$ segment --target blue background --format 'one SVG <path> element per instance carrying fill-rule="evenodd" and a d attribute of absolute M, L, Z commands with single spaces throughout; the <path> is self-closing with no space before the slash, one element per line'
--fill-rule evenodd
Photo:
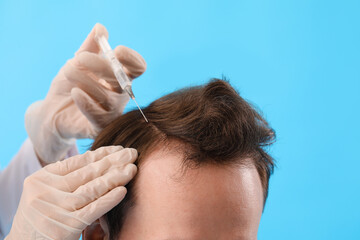
<path fill-rule="evenodd" d="M 280 0 L 217 1 L 211 0 L 193 1 L 67 1 L 20 1 L 0 0 L 0 107 L 1 111 L 0 138 L 1 168 L 5 167 L 17 151 L 26 137 L 23 120 L 25 110 L 32 102 L 44 98 L 52 79 L 67 59 L 71 58 L 96 22 L 104 24 L 109 32 L 111 46 L 121 44 L 131 47 L 143 55 L 149 65 L 146 73 L 134 82 L 134 91 L 140 104 L 146 105 L 162 95 L 188 85 L 204 83 L 210 78 L 225 75 L 244 97 L 259 107 L 277 132 L 278 140 L 271 152 L 277 160 L 278 167 L 270 182 L 270 193 L 259 231 L 258 239 L 360 239 L 360 186 L 359 128 L 360 116 L 359 106 L 360 100 L 360 1 L 304 0 L 300 1 Z M 83 152 L 88 141 L 80 141 L 80 147 Z"/>

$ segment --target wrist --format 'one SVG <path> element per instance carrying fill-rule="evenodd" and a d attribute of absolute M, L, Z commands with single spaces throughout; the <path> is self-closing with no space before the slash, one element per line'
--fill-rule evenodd
<path fill-rule="evenodd" d="M 49 139 L 45 139 L 41 141 L 40 139 L 36 139 L 39 141 L 34 143 L 34 149 L 37 156 L 41 165 L 45 166 L 52 163 L 63 160 L 65 159 L 69 151 L 73 148 L 76 143 L 76 139 L 63 139 L 56 137 L 52 137 Z"/>
<path fill-rule="evenodd" d="M 66 157 L 67 152 L 75 145 L 77 139 L 71 138 L 66 138 L 62 137 L 58 131 L 54 122 L 51 118 L 52 114 L 44 110 L 43 105 L 45 101 L 39 101 L 32 104 L 27 110 L 25 116 L 25 128 L 32 143 L 37 157 L 41 166 L 44 166 L 51 163 L 62 160 Z"/>

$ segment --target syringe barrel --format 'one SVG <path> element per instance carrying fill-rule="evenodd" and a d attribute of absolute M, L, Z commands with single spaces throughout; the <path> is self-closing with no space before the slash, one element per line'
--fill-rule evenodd
<path fill-rule="evenodd" d="M 112 69 L 116 78 L 119 83 L 120 87 L 125 91 L 129 93 L 130 97 L 133 98 L 133 96 L 131 88 L 131 82 L 127 75 L 125 73 L 122 66 L 116 57 L 113 50 L 111 48 L 106 38 L 102 35 L 103 36 L 96 36 L 96 39 L 105 57 L 110 63 Z"/>
<path fill-rule="evenodd" d="M 130 79 L 129 78 L 125 73 L 121 64 L 116 57 L 107 40 L 105 36 L 101 35 L 102 36 L 95 36 L 95 40 L 98 42 L 99 46 L 103 53 L 105 58 L 108 59 L 109 62 L 116 78 L 123 91 L 125 91 L 135 102 L 146 122 L 148 122 L 148 120 L 135 100 L 135 97 L 132 90 L 131 83 Z"/>
<path fill-rule="evenodd" d="M 125 89 L 129 84 L 131 87 L 131 82 L 128 77 L 125 73 L 122 66 L 119 62 L 114 53 L 111 49 L 110 51 L 104 52 L 104 54 L 110 63 L 112 69 L 115 75 L 115 76 L 119 83 L 122 89 L 125 90 Z"/>

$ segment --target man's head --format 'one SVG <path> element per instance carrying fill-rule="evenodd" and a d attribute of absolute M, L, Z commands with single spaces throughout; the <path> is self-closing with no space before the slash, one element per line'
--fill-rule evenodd
<path fill-rule="evenodd" d="M 119 145 L 138 149 L 139 157 L 137 161 L 138 173 L 134 180 L 127 185 L 128 193 L 121 203 L 105 215 L 111 239 L 250 239 L 255 238 L 261 215 L 267 195 L 269 178 L 273 170 L 274 164 L 272 159 L 263 148 L 274 142 L 274 133 L 265 120 L 225 81 L 214 79 L 206 85 L 184 89 L 165 96 L 151 103 L 144 111 L 150 123 L 145 122 L 138 111 L 132 111 L 123 115 L 106 127 L 95 140 L 92 149 L 110 145 Z"/>

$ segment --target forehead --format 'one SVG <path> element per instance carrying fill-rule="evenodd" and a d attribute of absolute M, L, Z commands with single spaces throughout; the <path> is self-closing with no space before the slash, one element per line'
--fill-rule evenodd
<path fill-rule="evenodd" d="M 138 236 L 150 239 L 150 235 L 154 239 L 212 239 L 217 233 L 216 239 L 233 239 L 237 236 L 256 235 L 262 211 L 263 198 L 261 183 L 255 168 L 251 167 L 242 168 L 236 165 L 230 166 L 224 166 L 208 164 L 195 168 L 190 168 L 182 166 L 182 154 L 176 151 L 171 151 L 167 148 L 159 148 L 144 158 L 136 180 L 136 201 L 135 206 L 128 214 L 123 227 L 124 235 L 136 225 L 136 234 L 146 234 Z"/>

